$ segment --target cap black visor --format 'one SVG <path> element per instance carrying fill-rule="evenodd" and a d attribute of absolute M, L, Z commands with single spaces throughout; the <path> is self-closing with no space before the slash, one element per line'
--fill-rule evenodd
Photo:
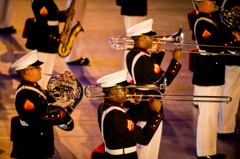
<path fill-rule="evenodd" d="M 29 66 L 29 67 L 38 66 L 42 65 L 44 63 L 42 62 L 38 60 L 39 61 L 37 61 L 34 63 L 30 65 Z"/>
<path fill-rule="evenodd" d="M 151 32 L 143 33 L 142 34 L 142 35 L 146 35 L 151 36 L 157 35 L 157 33 L 153 31 L 149 31 Z"/>

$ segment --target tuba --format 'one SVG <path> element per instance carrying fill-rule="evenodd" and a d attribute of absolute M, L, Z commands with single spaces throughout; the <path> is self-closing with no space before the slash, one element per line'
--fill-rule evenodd
<path fill-rule="evenodd" d="M 47 89 L 51 97 L 60 103 L 65 103 L 69 104 L 65 107 L 62 107 L 54 104 L 50 104 L 48 108 L 49 113 L 50 112 L 53 112 L 60 109 L 64 111 L 68 114 L 66 118 L 64 120 L 64 124 L 58 125 L 59 128 L 66 131 L 70 131 L 73 129 L 74 125 L 73 118 L 72 120 L 71 114 L 75 108 L 81 100 L 83 95 L 83 89 L 81 84 L 74 76 L 68 77 L 67 77 L 63 79 L 61 74 L 53 76 L 52 76 L 49 81 L 47 87 Z"/>
<path fill-rule="evenodd" d="M 77 23 L 71 30 L 70 34 L 69 32 L 70 28 L 73 17 L 72 15 L 69 15 L 66 20 L 66 22 L 64 26 L 63 33 L 67 34 L 68 36 L 68 38 L 65 43 L 61 42 L 60 43 L 58 49 L 58 54 L 59 56 L 64 58 L 69 55 L 72 48 L 73 43 L 77 35 L 80 31 L 84 31 L 82 26 L 79 21 Z M 72 0 L 70 7 L 70 12 L 74 10 L 74 7 L 76 0 Z"/>

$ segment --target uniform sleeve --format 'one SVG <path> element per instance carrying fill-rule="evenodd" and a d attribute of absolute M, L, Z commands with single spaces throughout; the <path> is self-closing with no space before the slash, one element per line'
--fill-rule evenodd
<path fill-rule="evenodd" d="M 45 94 L 47 98 L 48 103 L 53 103 L 57 101 L 51 97 L 47 90 L 45 92 L 47 93 Z"/>
<path fill-rule="evenodd" d="M 168 68 L 165 74 L 167 79 L 167 85 L 170 85 L 172 82 L 174 78 L 175 78 L 179 71 L 181 67 L 181 65 L 177 60 L 173 59 L 172 59 Z"/>
<path fill-rule="evenodd" d="M 146 145 L 151 141 L 152 137 L 156 131 L 161 121 L 161 119 L 163 115 L 157 112 L 152 110 L 149 118 L 144 128 L 143 129 L 135 124 L 130 116 L 125 113 L 118 113 L 113 122 L 114 127 L 114 131 L 120 135 L 126 138 L 130 141 L 144 145 Z"/>
<path fill-rule="evenodd" d="M 153 57 L 159 65 L 160 66 L 165 55 L 165 52 L 161 51 L 163 52 L 156 53 L 152 53 L 151 55 L 152 59 Z"/>
<path fill-rule="evenodd" d="M 218 29 L 215 25 L 205 21 L 206 20 L 200 20 L 196 26 L 196 37 L 198 44 L 215 45 L 223 46 L 224 45 L 223 40 L 223 35 L 220 34 Z M 199 46 L 200 49 L 202 50 L 206 50 L 208 52 L 215 52 L 219 53 L 223 51 L 224 51 L 224 49 L 219 47 L 220 48 L 216 47 Z"/>
<path fill-rule="evenodd" d="M 164 73 L 164 72 L 159 65 L 155 59 L 151 57 L 146 57 L 147 58 L 144 60 L 143 67 L 144 65 L 143 70 L 143 72 L 151 79 L 153 80 L 151 81 L 157 81 L 161 79 L 163 77 Z M 146 58 L 144 57 L 142 57 L 140 58 Z"/>
<path fill-rule="evenodd" d="M 44 98 L 44 97 L 37 93 L 33 91 L 28 90 L 24 90 L 20 92 L 19 92 L 16 99 L 16 108 L 19 115 L 21 119 L 22 120 L 29 124 L 29 126 L 41 126 L 58 125 L 63 123 L 63 119 L 61 115 L 60 116 L 60 111 L 56 111 L 51 113 L 47 113 L 48 103 Z"/>

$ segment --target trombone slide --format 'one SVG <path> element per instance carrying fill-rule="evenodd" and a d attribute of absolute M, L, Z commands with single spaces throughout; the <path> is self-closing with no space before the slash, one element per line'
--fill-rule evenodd
<path fill-rule="evenodd" d="M 199 96 L 183 95 L 127 95 L 128 97 L 148 97 L 148 99 L 144 99 L 142 98 L 141 101 L 149 101 L 149 98 L 157 98 L 161 97 L 161 98 L 157 100 L 164 101 L 183 101 L 200 102 L 211 102 L 224 103 L 229 104 L 227 103 L 231 102 L 232 98 L 228 96 Z M 128 99 L 129 101 L 135 99 Z M 200 99 L 195 99 L 198 98 Z M 193 99 L 190 99 L 191 98 Z"/>
<path fill-rule="evenodd" d="M 201 96 L 183 95 L 154 95 L 150 94 L 152 95 L 127 94 L 128 99 L 129 101 L 134 100 L 132 97 L 141 97 L 141 101 L 149 101 L 149 98 L 156 98 L 160 100 L 161 101 L 181 101 L 202 102 L 210 102 L 227 103 L 231 102 L 232 98 L 228 96 Z M 106 99 L 105 95 L 101 89 L 102 89 L 100 85 L 90 85 L 85 87 L 85 95 L 88 99 L 95 100 L 104 100 L 105 97 Z M 131 86 L 127 86 L 127 88 L 143 88 L 150 89 L 158 91 L 161 89 L 159 86 L 155 85 L 145 85 L 145 87 L 142 85 L 129 85 Z"/>

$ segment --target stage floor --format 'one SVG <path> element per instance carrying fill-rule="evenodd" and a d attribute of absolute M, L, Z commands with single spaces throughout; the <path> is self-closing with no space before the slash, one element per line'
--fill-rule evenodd
<path fill-rule="evenodd" d="M 67 70 L 71 71 L 81 83 L 85 89 L 86 85 L 96 84 L 96 80 L 105 75 L 118 71 L 122 69 L 123 51 L 117 51 L 112 49 L 109 43 L 110 37 L 125 36 L 125 31 L 123 18 L 120 14 L 120 9 L 114 0 L 88 0 L 87 6 L 83 22 L 84 33 L 80 32 L 78 36 L 81 36 L 81 46 L 82 56 L 90 58 L 90 65 L 86 66 L 77 66 L 67 65 L 64 58 L 58 56 L 55 63 L 54 74 L 60 74 Z M 11 64 L 19 58 L 30 51 L 25 47 L 26 39 L 22 38 L 22 33 L 26 19 L 33 16 L 30 0 L 13 0 L 12 9 L 12 16 L 11 23 L 17 30 L 17 34 L 0 34 L 0 159 L 9 159 L 12 147 L 12 143 L 10 140 L 10 119 L 17 114 L 14 105 L 14 98 L 17 87 L 20 81 L 15 71 L 10 68 Z M 163 122 L 163 133 L 159 153 L 159 159 L 192 159 L 196 158 L 196 132 L 198 113 L 198 109 L 194 107 L 192 102 L 167 102 L 163 102 L 165 119 Z M 68 132 L 62 130 L 54 126 L 55 138 L 55 155 L 52 159 L 86 159 L 90 158 L 91 151 L 97 147 L 102 141 L 97 121 L 97 107 L 103 101 L 97 100 L 89 100 L 84 96 L 79 104 L 72 113 L 72 117 L 74 121 L 75 127 L 72 131 Z M 186 43 L 194 43 L 191 39 L 192 35 L 188 24 L 187 15 L 193 8 L 191 0 L 149 0 L 148 5 L 148 14 L 146 19 L 154 19 L 153 28 L 160 35 L 169 35 L 178 31 L 182 25 Z M 167 89 L 167 94 L 172 95 L 193 95 L 193 87 L 191 83 L 193 73 L 188 70 L 188 54 L 184 54 L 180 60 L 182 67 L 178 75 L 173 82 Z M 222 153 L 226 154 L 228 159 L 240 159 L 240 141 L 222 140 L 218 139 L 217 143 L 218 153 Z M 165 71 L 171 59 L 171 52 L 166 52 L 163 62 L 161 66 Z M 55 0 L 60 10 L 66 9 L 66 0 Z M 163 45 L 163 49 L 174 49 L 176 45 Z M 237 128 L 240 127 L 239 123 L 240 115 L 238 111 L 237 118 Z M 196 47 L 183 47 L 184 50 L 189 50 Z M 60 27 L 62 31 L 63 24 Z"/>

